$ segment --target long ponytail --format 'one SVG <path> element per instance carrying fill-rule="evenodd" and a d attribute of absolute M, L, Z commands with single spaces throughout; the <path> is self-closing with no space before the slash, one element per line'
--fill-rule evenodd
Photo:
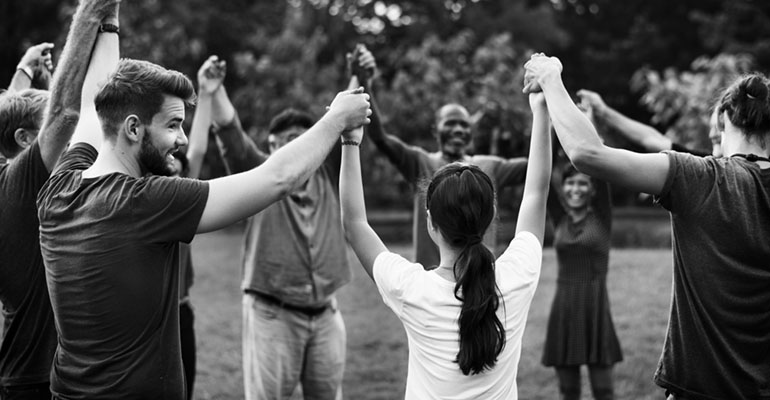
<path fill-rule="evenodd" d="M 482 243 L 482 239 L 495 214 L 495 194 L 491 179 L 476 166 L 452 163 L 437 171 L 428 188 L 426 200 L 434 223 L 448 242 L 455 248 L 460 249 L 460 253 L 453 267 L 456 284 L 454 290 L 455 297 L 463 303 L 458 321 L 459 329 L 459 351 L 455 359 L 464 375 L 477 374 L 493 367 L 505 344 L 505 330 L 496 313 L 499 306 L 499 293 L 495 279 L 494 256 Z"/>

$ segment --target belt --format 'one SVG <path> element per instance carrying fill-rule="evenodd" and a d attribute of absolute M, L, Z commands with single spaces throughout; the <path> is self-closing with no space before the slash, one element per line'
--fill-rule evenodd
<path fill-rule="evenodd" d="M 331 307 L 331 302 L 318 306 L 313 307 L 309 306 L 300 306 L 287 303 L 271 295 L 266 294 L 250 289 L 245 289 L 244 292 L 253 296 L 265 302 L 279 307 L 288 310 L 302 313 L 308 316 L 313 317 L 317 316 L 321 314 Z"/>

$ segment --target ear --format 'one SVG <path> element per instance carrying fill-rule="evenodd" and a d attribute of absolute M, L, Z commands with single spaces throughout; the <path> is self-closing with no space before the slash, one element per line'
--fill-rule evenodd
<path fill-rule="evenodd" d="M 433 230 L 431 231 L 436 231 L 436 227 L 434 225 L 432 221 L 432 217 L 429 210 L 426 210 L 427 218 L 427 225 L 428 229 Z"/>
<path fill-rule="evenodd" d="M 270 153 L 272 153 L 278 150 L 279 148 L 278 144 L 277 143 L 278 139 L 277 135 L 273 134 L 269 134 L 268 137 L 268 144 Z"/>
<path fill-rule="evenodd" d="M 144 132 L 144 127 L 140 120 L 138 116 L 132 114 L 127 117 L 124 122 L 122 128 L 128 140 L 134 143 L 140 143 Z"/>
<path fill-rule="evenodd" d="M 37 136 L 30 131 L 24 128 L 17 128 L 14 133 L 14 138 L 17 145 L 23 149 L 28 148 L 34 141 Z"/>

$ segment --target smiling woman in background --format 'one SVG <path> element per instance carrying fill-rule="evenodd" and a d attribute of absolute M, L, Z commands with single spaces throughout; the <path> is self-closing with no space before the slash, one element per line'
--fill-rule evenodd
<path fill-rule="evenodd" d="M 554 246 L 558 263 L 557 287 L 550 314 L 542 362 L 546 366 L 555 367 L 559 383 L 561 398 L 567 400 L 580 399 L 581 386 L 580 365 L 587 365 L 594 399 L 602 400 L 613 399 L 612 365 L 622 360 L 622 355 L 611 317 L 606 281 L 608 269 L 612 218 L 609 185 L 578 171 L 569 163 L 563 172 L 560 191 L 554 186 L 548 204 L 548 211 L 552 218 L 555 226 Z"/>

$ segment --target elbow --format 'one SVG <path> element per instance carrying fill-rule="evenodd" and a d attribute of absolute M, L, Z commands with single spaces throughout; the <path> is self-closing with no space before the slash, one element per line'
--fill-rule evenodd
<path fill-rule="evenodd" d="M 590 174 L 598 165 L 601 158 L 601 147 L 593 146 L 578 146 L 568 152 L 569 159 L 577 170 L 583 173 Z"/>

